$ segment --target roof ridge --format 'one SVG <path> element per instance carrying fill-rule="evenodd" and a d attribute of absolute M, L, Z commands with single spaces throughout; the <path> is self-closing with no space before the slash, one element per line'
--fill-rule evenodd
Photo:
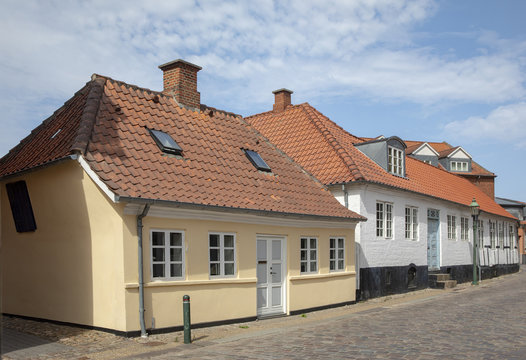
<path fill-rule="evenodd" d="M 358 168 L 358 167 L 348 152 L 340 143 L 334 136 L 330 130 L 316 117 L 310 116 L 309 112 L 304 108 L 308 106 L 311 111 L 317 111 L 309 104 L 305 102 L 306 106 L 302 106 L 302 109 L 313 124 L 318 130 L 328 143 L 336 152 L 337 154 L 346 166 L 354 180 L 365 180 L 365 178 Z M 334 124 L 339 128 L 347 133 L 343 128 L 333 122 L 323 114 L 318 112 L 322 116 L 328 121 L 330 121 Z M 348 133 L 349 135 L 353 134 Z"/>
<path fill-rule="evenodd" d="M 270 110 L 263 112 L 247 116 L 243 117 L 246 119 L 248 119 L 258 117 L 265 115 L 278 115 L 291 109 L 292 108 L 300 108 L 305 105 L 311 106 L 307 103 L 309 102 L 303 102 L 305 103 L 295 104 L 291 104 L 286 107 L 283 111 L 279 112 L 275 112 L 274 110 Z"/>
<path fill-rule="evenodd" d="M 71 147 L 71 152 L 78 152 L 82 154 L 85 154 L 97 116 L 101 101 L 104 87 L 107 80 L 107 78 L 94 75 L 90 83 L 90 88 L 89 92 L 78 127 L 76 136 Z"/>

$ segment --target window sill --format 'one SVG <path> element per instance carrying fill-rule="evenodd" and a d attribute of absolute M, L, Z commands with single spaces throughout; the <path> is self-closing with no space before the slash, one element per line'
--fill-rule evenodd
<path fill-rule="evenodd" d="M 257 278 L 245 278 L 241 279 L 233 278 L 220 278 L 222 279 L 202 280 L 195 280 L 187 281 L 189 280 L 169 281 L 156 281 L 145 283 L 144 288 L 157 287 L 186 286 L 201 285 L 227 284 L 248 284 L 257 282 Z M 139 287 L 139 283 L 125 283 L 125 289 L 133 289 Z"/>
<path fill-rule="evenodd" d="M 299 280 L 319 279 L 336 277 L 351 276 L 356 275 L 356 271 L 349 271 L 345 272 L 341 271 L 336 271 L 334 272 L 327 273 L 321 274 L 305 274 L 297 276 L 292 276 L 288 279 L 292 281 Z"/>

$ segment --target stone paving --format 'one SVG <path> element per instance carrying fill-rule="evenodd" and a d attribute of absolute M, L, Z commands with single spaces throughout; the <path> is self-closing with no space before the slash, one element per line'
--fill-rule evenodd
<path fill-rule="evenodd" d="M 57 352 L 26 352 L 25 357 L 18 350 L 3 355 L 5 359 L 113 359 L 334 359 L 526 359 L 526 273 L 523 267 L 522 272 L 485 281 L 478 288 L 465 283 L 454 290 L 427 290 L 371 300 L 364 303 L 297 316 L 193 330 L 194 342 L 190 345 L 182 345 L 183 333 L 175 333 L 151 336 L 147 339 L 127 339 L 100 332 L 61 327 L 55 345 L 66 346 Z M 34 332 L 53 337 L 54 331 L 45 332 L 47 322 Z M 28 328 L 35 329 L 35 324 L 29 324 Z"/>

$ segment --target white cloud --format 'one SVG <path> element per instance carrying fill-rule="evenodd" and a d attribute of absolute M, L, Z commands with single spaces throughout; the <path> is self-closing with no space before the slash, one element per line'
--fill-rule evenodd
<path fill-rule="evenodd" d="M 269 108 L 273 89 L 286 87 L 296 91 L 295 99 L 317 98 L 326 94 L 413 102 L 428 105 L 443 101 L 462 102 L 507 102 L 522 99 L 525 95 L 521 57 L 526 51 L 523 44 L 511 55 L 508 44 L 491 33 L 482 33 L 478 43 L 491 48 L 483 55 L 460 59 L 443 56 L 413 43 L 413 27 L 423 22 L 435 13 L 437 6 L 432 0 L 370 0 L 342 1 L 335 0 L 247 1 L 210 0 L 204 1 L 107 1 L 99 0 L 76 2 L 53 1 L 49 2 L 4 0 L 0 4 L 0 33 L 9 35 L 0 37 L 0 94 L 7 109 L 0 118 L 2 123 L 15 127 L 11 133 L 28 132 L 44 118 L 33 119 L 25 108 L 55 109 L 85 83 L 94 72 L 141 86 L 159 90 L 162 85 L 159 64 L 181 57 L 202 66 L 199 86 L 204 102 L 230 110 L 247 113 L 263 104 Z M 0 138 L 0 155 L 12 146 Z M 7 120 L 5 112 L 18 121 Z"/>
<path fill-rule="evenodd" d="M 485 117 L 471 117 L 462 121 L 454 121 L 449 123 L 444 127 L 449 136 L 459 139 L 475 139 L 481 142 L 485 140 L 493 140 L 505 142 L 514 142 L 516 147 L 521 148 L 526 148 L 526 143 L 523 130 L 526 126 L 526 102 L 512 104 L 498 107 L 492 111 Z"/>

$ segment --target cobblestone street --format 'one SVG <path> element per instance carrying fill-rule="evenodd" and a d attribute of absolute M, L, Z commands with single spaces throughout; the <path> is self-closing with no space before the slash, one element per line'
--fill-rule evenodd
<path fill-rule="evenodd" d="M 430 300 L 416 301 L 390 307 L 380 307 L 357 314 L 291 328 L 276 329 L 269 333 L 255 333 L 243 338 L 223 340 L 200 348 L 198 344 L 192 349 L 181 347 L 176 352 L 150 357 L 154 359 L 172 359 L 176 358 L 197 359 L 395 359 L 526 359 L 526 308 L 523 303 L 526 298 L 526 274 L 524 271 L 488 285 L 483 284 L 476 289 L 467 287 Z"/>
<path fill-rule="evenodd" d="M 526 294 L 526 273 L 522 267 L 522 272 L 485 281 L 477 287 L 462 283 L 457 289 L 447 291 L 427 289 L 419 292 L 376 299 L 364 303 L 297 316 L 195 330 L 191 333 L 195 339 L 192 345 L 182 345 L 182 333 L 175 333 L 151 336 L 147 339 L 126 339 L 104 333 L 41 323 L 24 323 L 26 330 L 18 324 L 18 329 L 48 339 L 51 343 L 40 347 L 28 348 L 6 354 L 7 359 L 153 359 L 328 359 L 526 359 L 526 308 L 523 304 Z M 8 327 L 15 328 L 15 322 L 8 319 Z"/>

